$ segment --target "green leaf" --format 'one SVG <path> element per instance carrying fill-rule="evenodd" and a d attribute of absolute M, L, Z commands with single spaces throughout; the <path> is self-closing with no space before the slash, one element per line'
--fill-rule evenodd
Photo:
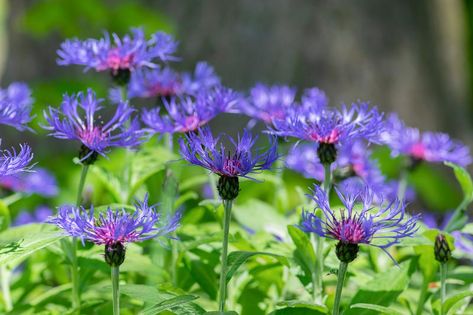
<path fill-rule="evenodd" d="M 294 226 L 287 226 L 288 232 L 296 247 L 296 252 L 295 250 L 294 256 L 296 260 L 301 266 L 304 271 L 309 278 L 315 269 L 315 265 L 316 261 L 315 252 L 309 238 L 306 233 L 305 233 L 298 228 Z"/>
<path fill-rule="evenodd" d="M 276 305 L 279 307 L 294 308 L 299 308 L 308 309 L 316 311 L 321 312 L 324 314 L 328 313 L 328 308 L 324 305 L 309 303 L 307 301 L 291 300 L 290 301 L 286 301 L 280 302 Z"/>
<path fill-rule="evenodd" d="M 93 165 L 90 169 L 91 174 L 94 179 L 99 181 L 107 190 L 113 197 L 116 202 L 120 203 L 124 203 L 124 198 L 123 184 L 118 177 L 117 177 L 109 171 L 99 166 Z"/>
<path fill-rule="evenodd" d="M 151 307 L 144 310 L 143 313 L 146 315 L 153 315 L 166 310 L 171 310 L 177 306 L 179 306 L 183 304 L 186 304 L 194 300 L 198 299 L 198 297 L 197 296 L 187 295 L 180 295 L 182 296 L 177 296 L 170 299 L 168 299 L 157 304 Z"/>
<path fill-rule="evenodd" d="M 236 251 L 228 254 L 227 269 L 226 278 L 227 284 L 233 276 L 240 266 L 246 262 L 250 257 L 257 255 L 262 255 L 269 256 L 273 257 L 277 259 L 283 264 L 287 265 L 286 258 L 280 255 L 275 254 L 266 252 L 256 252 L 240 251 Z"/>
<path fill-rule="evenodd" d="M 13 265 L 20 262 L 37 251 L 51 245 L 66 236 L 62 235 L 51 226 L 44 224 L 30 224 L 22 226 L 11 228 L 1 233 L 0 234 L 0 265 L 6 264 Z"/>
<path fill-rule="evenodd" d="M 445 314 L 448 314 L 448 312 L 455 304 L 464 299 L 467 297 L 473 297 L 473 291 L 465 291 L 453 295 L 447 298 L 444 303 L 444 310 Z M 440 313 L 441 307 L 441 303 L 440 299 L 437 299 L 432 305 L 432 309 L 438 313 L 439 315 Z"/>
<path fill-rule="evenodd" d="M 457 179 L 463 191 L 464 197 L 462 202 L 456 209 L 444 230 L 450 232 L 463 228 L 468 221 L 468 217 L 466 214 L 466 209 L 473 200 L 473 182 L 468 172 L 463 168 L 455 164 L 449 162 L 445 162 L 445 166 L 446 165 L 452 168 Z"/>
<path fill-rule="evenodd" d="M 10 211 L 8 207 L 4 202 L 0 200 L 0 232 L 5 230 L 10 226 L 11 220 Z"/>
<path fill-rule="evenodd" d="M 379 314 L 396 315 L 403 315 L 403 313 L 397 311 L 390 308 L 378 305 L 363 303 L 359 303 L 350 306 L 351 309 L 356 308 L 368 309 L 371 310 L 379 312 Z"/>
<path fill-rule="evenodd" d="M 383 306 L 388 306 L 397 299 L 397 298 L 407 287 L 410 281 L 410 277 L 414 271 L 415 267 L 415 260 L 411 260 L 403 263 L 396 267 L 391 268 L 385 272 L 376 275 L 369 281 L 360 287 L 358 291 L 352 299 L 350 303 L 351 305 L 368 302 L 371 304 Z M 370 310 L 361 310 L 347 309 L 344 313 L 344 315 L 356 315 L 375 314 Z"/>
<path fill-rule="evenodd" d="M 223 312 L 217 311 L 209 311 L 211 312 L 206 312 L 203 314 L 208 315 L 238 315 L 238 313 L 234 311 L 227 311 Z"/>
<path fill-rule="evenodd" d="M 187 268 L 189 268 L 191 274 L 194 279 L 204 291 L 208 294 L 210 298 L 215 299 L 217 296 L 218 287 L 217 289 L 217 281 L 218 277 L 214 271 L 213 267 L 199 260 L 192 260 L 187 264 Z"/>

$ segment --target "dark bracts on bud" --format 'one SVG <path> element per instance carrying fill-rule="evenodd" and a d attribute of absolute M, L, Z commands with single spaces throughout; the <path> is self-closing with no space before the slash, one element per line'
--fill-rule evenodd
<path fill-rule="evenodd" d="M 338 258 L 341 262 L 349 263 L 353 261 L 357 256 L 359 250 L 359 246 L 358 244 L 346 243 L 339 241 L 336 246 L 336 254 Z"/>
<path fill-rule="evenodd" d="M 408 157 L 407 160 L 406 167 L 409 172 L 413 172 L 414 171 L 422 164 L 423 160 L 421 159 L 416 158 L 412 157 Z"/>
<path fill-rule="evenodd" d="M 445 263 L 450 259 L 451 255 L 451 250 L 449 246 L 446 238 L 444 234 L 438 234 L 435 240 L 434 250 L 435 258 L 438 262 L 443 263 Z"/>
<path fill-rule="evenodd" d="M 334 144 L 332 143 L 320 143 L 317 149 L 317 152 L 320 162 L 325 165 L 329 165 L 336 161 L 337 155 L 337 150 Z"/>
<path fill-rule="evenodd" d="M 126 249 L 122 243 L 118 242 L 114 243 L 105 245 L 105 261 L 111 266 L 119 266 L 124 262 L 126 251 Z"/>
<path fill-rule="evenodd" d="M 111 75 L 114 82 L 115 83 L 120 86 L 124 86 L 128 84 L 130 80 L 131 74 L 130 70 L 128 69 L 123 69 L 121 68 L 117 70 L 112 70 Z"/>
<path fill-rule="evenodd" d="M 225 176 L 220 176 L 217 186 L 218 191 L 220 196 L 222 200 L 233 200 L 238 196 L 239 192 L 239 179 L 237 176 L 233 177 Z"/>
<path fill-rule="evenodd" d="M 87 147 L 88 146 L 82 145 L 80 150 L 79 153 L 79 159 L 80 159 L 82 164 L 87 165 L 91 165 L 96 161 L 98 157 L 98 153 L 94 151 L 91 154 L 91 150 Z M 82 159 L 87 156 L 88 154 L 88 157 L 83 160 Z M 90 156 L 89 154 L 90 152 Z"/>

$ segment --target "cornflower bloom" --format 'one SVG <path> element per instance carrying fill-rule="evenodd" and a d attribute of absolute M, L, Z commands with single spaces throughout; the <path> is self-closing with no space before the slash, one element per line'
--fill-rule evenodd
<path fill-rule="evenodd" d="M 96 117 L 96 113 L 102 109 L 102 99 L 97 99 L 95 93 L 89 88 L 85 94 L 81 92 L 70 95 L 64 95 L 60 109 L 49 107 L 49 111 L 45 111 L 44 115 L 49 125 L 42 127 L 51 131 L 49 135 L 62 139 L 79 140 L 82 144 L 81 151 L 79 155 L 82 163 L 86 165 L 94 163 L 99 154 L 105 157 L 111 147 L 132 147 L 141 143 L 144 131 L 140 129 L 139 123 L 136 118 L 131 121 L 131 116 L 134 111 L 126 102 L 120 102 L 116 107 L 115 113 L 111 119 L 105 123 L 100 115 Z"/>
<path fill-rule="evenodd" d="M 359 248 L 359 244 L 365 244 L 381 248 L 392 258 L 385 249 L 397 243 L 403 238 L 413 236 L 417 230 L 417 216 L 406 218 L 405 206 L 401 200 L 394 200 L 384 204 L 380 201 L 376 202 L 374 198 L 375 193 L 367 187 L 361 190 L 357 187 L 347 188 L 345 195 L 335 189 L 344 209 L 340 211 L 339 215 L 330 207 L 327 195 L 319 186 L 315 185 L 311 198 L 322 211 L 324 215 L 321 219 L 312 212 L 303 211 L 301 229 L 306 232 L 315 233 L 319 236 L 338 240 L 336 253 L 340 261 L 348 263 L 356 258 Z M 355 206 L 357 201 L 362 203 L 362 209 L 357 211 Z"/>
<path fill-rule="evenodd" d="M 9 176 L 17 174 L 21 172 L 29 171 L 31 167 L 30 164 L 33 158 L 33 154 L 31 149 L 28 145 L 24 144 L 20 144 L 20 151 L 17 152 L 15 148 L 11 148 L 11 150 L 0 150 L 0 178 L 5 176 Z"/>
<path fill-rule="evenodd" d="M 307 98 L 303 105 L 295 108 L 291 111 L 282 119 L 273 119 L 273 126 L 271 133 L 280 136 L 285 136 L 294 137 L 298 139 L 318 143 L 317 153 L 320 161 L 323 165 L 329 165 L 336 161 L 338 149 L 341 145 L 354 141 L 356 139 L 364 139 L 369 142 L 377 142 L 380 134 L 383 129 L 383 115 L 378 112 L 376 108 L 370 109 L 367 103 L 362 103 L 354 104 L 350 107 L 344 106 L 341 111 L 329 108 L 325 108 L 319 104 L 314 97 Z"/>
<path fill-rule="evenodd" d="M 11 191 L 23 193 L 28 194 L 37 194 L 44 197 L 52 197 L 58 194 L 58 190 L 57 183 L 55 178 L 50 172 L 45 169 L 41 168 L 35 168 L 30 171 L 32 172 L 23 173 L 15 175 L 7 176 L 0 177 L 0 187 Z"/>
<path fill-rule="evenodd" d="M 348 264 L 356 258 L 359 250 L 359 244 L 371 245 L 382 249 L 394 260 L 391 255 L 387 252 L 387 248 L 397 243 L 403 238 L 413 236 L 417 230 L 417 217 L 406 218 L 405 207 L 401 201 L 395 200 L 385 204 L 381 202 L 374 202 L 374 193 L 368 188 L 361 190 L 357 187 L 347 188 L 346 193 L 342 194 L 339 190 L 335 189 L 343 207 L 338 214 L 329 204 L 329 199 L 325 191 L 315 184 L 312 198 L 323 213 L 323 217 L 318 217 L 314 212 L 302 212 L 302 222 L 299 227 L 306 232 L 314 233 L 322 237 L 338 240 L 336 247 L 336 254 L 340 262 L 337 285 L 333 309 L 333 314 L 338 315 L 342 288 Z M 361 208 L 354 206 L 357 201 L 361 203 Z"/>
<path fill-rule="evenodd" d="M 21 131 L 29 129 L 26 125 L 30 122 L 32 118 L 30 114 L 32 108 L 33 100 L 31 96 L 31 91 L 25 83 L 15 82 L 9 85 L 6 89 L 0 89 L 0 124 L 9 125 Z"/>
<path fill-rule="evenodd" d="M 208 127 L 199 129 L 195 132 L 190 132 L 185 135 L 185 139 L 180 138 L 180 151 L 183 158 L 192 164 L 200 166 L 209 170 L 213 173 L 219 175 L 219 179 L 217 189 L 224 206 L 223 231 L 223 235 L 221 260 L 222 266 L 220 274 L 219 289 L 219 311 L 223 312 L 225 307 L 226 291 L 227 259 L 229 229 L 231 217 L 232 202 L 238 196 L 239 190 L 239 177 L 251 178 L 250 174 L 262 171 L 269 168 L 278 159 L 277 148 L 277 143 L 274 138 L 270 139 L 270 146 L 268 150 L 264 151 L 258 150 L 251 152 L 257 138 L 252 137 L 250 133 L 245 130 L 242 137 L 238 137 L 237 141 L 230 137 L 228 137 L 229 142 L 233 144 L 233 153 L 225 148 L 220 141 L 221 135 L 215 138 Z"/>
<path fill-rule="evenodd" d="M 152 69 L 142 69 L 132 74 L 128 90 L 128 98 L 138 97 L 145 98 L 159 98 L 163 97 L 168 98 L 175 96 L 196 95 L 201 92 L 219 86 L 221 81 L 211 66 L 204 62 L 199 62 L 196 66 L 194 73 L 180 73 L 175 71 L 168 67 Z"/>
<path fill-rule="evenodd" d="M 52 210 L 48 207 L 43 205 L 36 208 L 32 214 L 31 212 L 24 210 L 20 211 L 13 222 L 12 226 L 17 226 L 24 225 L 32 223 L 41 223 L 47 221 L 52 214 L 53 214 Z"/>
<path fill-rule="evenodd" d="M 156 133 L 186 133 L 194 131 L 206 124 L 220 113 L 227 112 L 231 112 L 238 97 L 236 93 L 229 89 L 221 87 L 217 88 L 199 93 L 194 97 L 189 96 L 180 98 L 173 97 L 169 100 L 163 99 L 164 106 L 166 114 L 161 113 L 162 108 L 158 107 L 148 110 L 142 111 L 142 121 L 149 127 L 149 131 Z"/>
<path fill-rule="evenodd" d="M 395 114 L 391 114 L 387 120 L 386 131 L 382 135 L 383 142 L 389 146 L 392 151 L 392 156 L 404 155 L 410 157 L 412 162 L 411 166 L 416 166 L 419 162 L 424 161 L 435 163 L 450 162 L 463 166 L 469 165 L 472 161 L 469 148 L 459 141 L 451 139 L 448 134 L 437 132 L 431 132 L 427 131 L 422 133 L 416 128 L 407 127 Z"/>
<path fill-rule="evenodd" d="M 114 32 L 110 37 L 109 33 L 105 32 L 104 37 L 99 39 L 87 39 L 82 41 L 76 38 L 67 40 L 61 44 L 60 48 L 57 52 L 59 57 L 57 61 L 58 65 L 80 65 L 85 66 L 86 71 L 92 68 L 99 72 L 104 71 L 110 71 L 114 79 L 118 84 L 123 85 L 127 84 L 130 78 L 131 72 L 139 68 L 146 67 L 156 67 L 156 61 L 161 61 L 177 60 L 173 55 L 177 47 L 177 43 L 170 35 L 160 32 L 153 34 L 150 39 L 146 40 L 143 30 L 139 28 L 133 28 L 130 33 L 121 38 Z"/>

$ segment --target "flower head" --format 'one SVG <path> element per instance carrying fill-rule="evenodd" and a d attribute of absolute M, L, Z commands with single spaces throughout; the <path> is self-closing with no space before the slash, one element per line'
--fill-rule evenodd
<path fill-rule="evenodd" d="M 374 201 L 374 192 L 368 188 L 361 190 L 355 187 L 353 190 L 347 189 L 344 195 L 337 189 L 335 189 L 342 203 L 342 208 L 338 214 L 330 205 L 326 194 L 319 186 L 315 185 L 312 198 L 324 214 L 321 218 L 311 212 L 303 211 L 302 221 L 300 228 L 305 231 L 315 233 L 322 237 L 338 240 L 340 244 L 350 244 L 355 245 L 366 244 L 378 247 L 384 250 L 389 247 L 399 242 L 402 238 L 412 236 L 417 230 L 417 217 L 406 218 L 405 207 L 401 201 L 397 200 L 391 201 L 386 204 Z M 361 208 L 355 207 L 358 200 L 361 204 Z"/>
<path fill-rule="evenodd" d="M 34 168 L 31 172 L 23 173 L 15 175 L 5 176 L 0 177 L 0 187 L 13 191 L 18 192 L 29 194 L 36 194 L 40 195 L 44 197 L 52 197 L 58 194 L 58 189 L 55 177 L 51 173 L 44 169 L 40 168 Z"/>
<path fill-rule="evenodd" d="M 382 136 L 383 142 L 390 147 L 394 156 L 401 155 L 405 155 L 410 157 L 415 161 L 426 161 L 436 163 L 448 161 L 463 166 L 470 164 L 472 160 L 470 155 L 469 148 L 459 141 L 451 139 L 447 134 L 436 132 L 425 132 L 421 133 L 418 129 L 408 127 L 393 113 L 388 119 L 386 131 Z"/>
<path fill-rule="evenodd" d="M 12 83 L 5 89 L 0 89 L 0 124 L 10 125 L 21 131 L 29 128 L 25 125 L 30 122 L 32 118 L 30 114 L 32 108 L 33 100 L 31 96 L 31 92 L 27 85 L 23 83 L 18 82 Z"/>
<path fill-rule="evenodd" d="M 61 44 L 61 48 L 57 51 L 59 58 L 57 61 L 59 65 L 81 65 L 86 67 L 86 70 L 92 68 L 98 71 L 104 71 L 108 70 L 115 74 L 120 70 L 132 71 L 142 67 L 156 67 L 155 60 L 164 61 L 173 60 L 177 59 L 173 56 L 178 44 L 173 40 L 171 36 L 161 32 L 154 33 L 149 40 L 146 39 L 143 30 L 139 28 L 131 29 L 131 34 L 127 34 L 121 39 L 117 34 L 113 33 L 110 38 L 109 33 L 105 33 L 103 38 L 99 39 L 87 39 L 83 41 L 76 39 L 67 40 Z"/>
<path fill-rule="evenodd" d="M 113 209 L 109 208 L 95 217 L 93 207 L 88 211 L 81 207 L 76 207 L 67 205 L 59 207 L 57 215 L 49 220 L 48 222 L 56 225 L 65 231 L 68 235 L 79 238 L 83 241 L 89 241 L 98 245 L 111 244 L 119 242 L 123 244 L 133 242 L 138 242 L 160 236 L 166 235 L 172 232 L 179 226 L 180 214 L 177 214 L 173 217 L 165 224 L 158 225 L 160 222 L 160 214 L 156 211 L 156 207 L 148 205 L 148 196 L 146 195 L 143 201 L 135 203 L 135 210 L 132 214 L 123 209 Z"/>
<path fill-rule="evenodd" d="M 97 99 L 93 91 L 89 89 L 86 94 L 81 92 L 77 94 L 70 95 L 65 95 L 60 109 L 50 107 L 48 111 L 43 113 L 49 125 L 42 127 L 51 131 L 50 135 L 60 139 L 78 140 L 82 143 L 84 151 L 81 154 L 81 159 L 84 163 L 90 157 L 97 157 L 98 153 L 104 157 L 111 147 L 132 147 L 141 143 L 141 139 L 143 132 L 140 128 L 137 119 L 132 120 L 128 127 L 126 125 L 134 111 L 127 103 L 119 103 L 116 107 L 115 113 L 111 119 L 105 123 L 100 116 L 95 114 L 102 109 L 101 104 L 103 100 Z"/>
<path fill-rule="evenodd" d="M 171 98 L 170 101 L 163 99 L 164 107 L 166 111 L 165 115 L 161 112 L 161 108 L 157 107 L 150 110 L 144 110 L 142 114 L 142 119 L 152 132 L 161 133 L 185 133 L 194 131 L 206 124 L 220 113 L 231 111 L 238 95 L 231 90 L 221 87 L 219 87 L 212 90 L 199 92 L 195 97 Z"/>
<path fill-rule="evenodd" d="M 30 164 L 33 158 L 33 154 L 31 149 L 27 144 L 20 145 L 20 150 L 18 153 L 14 147 L 10 150 L 1 150 L 0 157 L 0 177 L 15 175 L 16 174 L 27 171 L 31 168 Z"/>
<path fill-rule="evenodd" d="M 36 208 L 34 212 L 32 213 L 28 211 L 24 210 L 20 211 L 12 224 L 14 226 L 18 226 L 33 223 L 40 223 L 44 222 L 53 214 L 52 210 L 48 207 L 43 205 Z"/>

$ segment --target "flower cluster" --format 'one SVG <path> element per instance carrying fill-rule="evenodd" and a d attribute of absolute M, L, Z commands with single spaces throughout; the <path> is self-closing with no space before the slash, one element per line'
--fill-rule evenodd
<path fill-rule="evenodd" d="M 115 76 L 120 70 L 131 71 L 143 67 L 156 67 L 155 59 L 161 61 L 176 60 L 173 55 L 177 47 L 177 43 L 167 34 L 160 32 L 153 34 L 149 40 L 146 39 L 142 29 L 132 29 L 131 34 L 125 35 L 122 39 L 116 34 L 111 34 L 112 40 L 107 32 L 102 39 L 87 39 L 83 41 L 77 39 L 67 40 L 61 44 L 61 48 L 57 51 L 59 58 L 57 61 L 59 65 L 81 65 L 86 67 L 86 70 L 93 68 L 97 71 L 101 71 L 110 70 Z"/>
<path fill-rule="evenodd" d="M 134 111 L 127 103 L 121 102 L 117 105 L 113 116 L 106 124 L 100 115 L 96 117 L 96 113 L 102 109 L 101 104 L 103 100 L 97 99 L 93 91 L 90 88 L 85 94 L 81 92 L 69 96 L 66 94 L 63 99 L 60 109 L 49 107 L 49 111 L 45 111 L 44 115 L 49 125 L 42 127 L 51 131 L 50 135 L 60 139 L 79 140 L 83 146 L 80 156 L 82 163 L 90 164 L 94 162 L 98 154 L 105 157 L 111 147 L 132 147 L 142 143 L 143 130 L 141 130 L 137 119 L 131 120 L 131 116 Z"/>
<path fill-rule="evenodd" d="M 150 131 L 156 133 L 187 133 L 196 130 L 206 124 L 220 113 L 231 111 L 237 99 L 237 94 L 231 90 L 222 87 L 218 87 L 210 90 L 204 90 L 193 97 L 189 96 L 180 98 L 171 98 L 169 101 L 164 99 L 163 102 L 166 113 L 162 113 L 162 108 L 158 107 L 148 110 L 144 110 L 142 114 L 142 121 L 148 126 Z"/>
<path fill-rule="evenodd" d="M 46 170 L 42 168 L 34 168 L 30 172 L 22 173 L 17 175 L 13 175 L 0 177 L 0 186 L 4 189 L 27 194 L 36 194 L 40 195 L 44 197 L 52 197 L 58 194 L 58 190 L 57 183 L 55 177 L 51 173 Z"/>
<path fill-rule="evenodd" d="M 32 108 L 33 100 L 31 96 L 31 92 L 27 85 L 23 83 L 17 82 L 11 84 L 5 89 L 0 89 L 0 124 L 9 125 L 21 131 L 28 128 L 26 125 L 30 122 L 32 118 L 30 114 Z"/>
<path fill-rule="evenodd" d="M 378 247 L 384 250 L 397 243 L 403 238 L 413 236 L 417 229 L 417 217 L 407 217 L 404 204 L 398 200 L 391 201 L 385 204 L 374 201 L 374 192 L 368 188 L 361 190 L 356 187 L 352 190 L 346 189 L 347 193 L 343 194 L 337 189 L 335 190 L 342 203 L 343 209 L 338 213 L 330 206 L 327 194 L 316 184 L 313 191 L 312 199 L 323 212 L 323 216 L 319 217 L 313 212 L 304 211 L 300 228 L 307 232 L 315 233 L 320 236 L 338 240 L 341 245 L 337 245 L 337 255 L 341 261 L 349 262 L 355 259 L 359 244 L 366 244 Z M 360 202 L 362 206 L 359 210 L 356 206 L 356 202 Z"/>
<path fill-rule="evenodd" d="M 417 128 L 406 127 L 404 123 L 394 114 L 388 117 L 386 130 L 382 136 L 383 142 L 390 147 L 394 156 L 403 155 L 410 157 L 414 162 L 423 161 L 436 163 L 448 161 L 462 166 L 466 166 L 470 164 L 472 160 L 468 147 L 456 140 L 452 140 L 447 134 L 438 132 L 425 132 L 421 133 Z"/>

